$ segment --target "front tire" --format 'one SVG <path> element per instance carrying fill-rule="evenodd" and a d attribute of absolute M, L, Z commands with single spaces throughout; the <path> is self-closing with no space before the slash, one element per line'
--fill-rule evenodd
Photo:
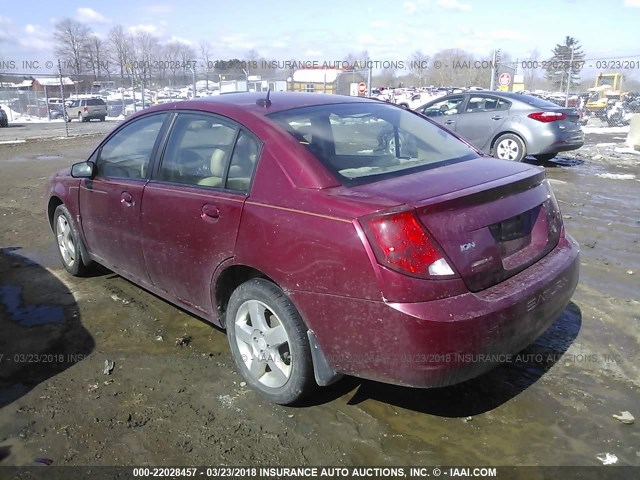
<path fill-rule="evenodd" d="M 86 273 L 92 265 L 92 262 L 85 263 L 81 253 L 82 249 L 81 240 L 75 227 L 71 219 L 71 215 L 68 210 L 63 204 L 56 208 L 53 218 L 53 227 L 54 233 L 58 247 L 58 251 L 64 267 L 71 274 L 75 276 L 80 276 Z"/>
<path fill-rule="evenodd" d="M 500 159 L 520 162 L 526 155 L 526 149 L 524 143 L 521 138 L 513 134 L 502 134 L 495 142 L 492 151 L 493 156 Z"/>
<path fill-rule="evenodd" d="M 285 405 L 299 401 L 316 387 L 307 329 L 299 313 L 281 289 L 267 279 L 255 278 L 240 285 L 230 297 L 226 314 L 226 325 L 229 344 L 236 366 L 248 384 L 262 396 L 272 402 Z"/>

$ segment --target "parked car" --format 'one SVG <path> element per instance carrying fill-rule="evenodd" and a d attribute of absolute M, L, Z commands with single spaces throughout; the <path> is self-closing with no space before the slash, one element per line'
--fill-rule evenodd
<path fill-rule="evenodd" d="M 121 100 L 116 101 L 107 101 L 107 115 L 111 117 L 116 117 L 123 114 L 125 106 L 125 103 Z"/>
<path fill-rule="evenodd" d="M 520 161 L 530 154 L 540 161 L 550 160 L 560 152 L 578 149 L 584 144 L 584 135 L 579 124 L 580 115 L 575 108 L 565 108 L 533 96 L 514 93 L 487 91 L 477 91 L 445 96 L 427 103 L 415 110 L 457 133 L 482 151 L 501 159 Z"/>
<path fill-rule="evenodd" d="M 124 116 L 127 117 L 143 109 L 143 105 L 141 101 L 132 102 L 134 101 L 131 102 L 126 104 L 123 111 Z M 146 107 L 150 104 L 146 103 L 145 105 Z"/>
<path fill-rule="evenodd" d="M 5 111 L 0 107 L 0 127 L 4 128 L 8 127 L 8 117 Z"/>
<path fill-rule="evenodd" d="M 105 138 L 87 159 L 55 174 L 49 181 L 47 214 L 64 267 L 73 275 L 82 275 L 95 261 L 188 311 L 226 329 L 234 362 L 247 383 L 268 400 L 284 404 L 295 402 L 319 385 L 328 385 L 344 374 L 415 387 L 434 387 L 458 383 L 490 370 L 502 355 L 518 352 L 538 337 L 565 308 L 577 284 L 579 264 L 578 245 L 564 230 L 561 214 L 543 167 L 488 158 L 452 133 L 419 114 L 384 102 L 354 97 L 294 93 L 239 93 L 155 106 L 132 115 Z M 380 132 L 393 131 L 394 148 L 380 145 Z"/>
<path fill-rule="evenodd" d="M 92 119 L 98 119 L 104 122 L 107 115 L 107 106 L 104 100 L 97 98 L 90 98 L 88 99 L 81 99 L 73 100 L 65 109 L 67 121 L 69 122 L 75 118 L 79 121 L 86 122 Z"/>

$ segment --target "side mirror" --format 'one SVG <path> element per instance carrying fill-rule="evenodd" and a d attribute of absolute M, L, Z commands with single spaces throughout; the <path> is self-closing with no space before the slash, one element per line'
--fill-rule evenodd
<path fill-rule="evenodd" d="M 93 178 L 95 175 L 96 167 L 95 162 L 89 161 L 77 163 L 72 165 L 71 170 L 71 176 L 74 178 Z"/>

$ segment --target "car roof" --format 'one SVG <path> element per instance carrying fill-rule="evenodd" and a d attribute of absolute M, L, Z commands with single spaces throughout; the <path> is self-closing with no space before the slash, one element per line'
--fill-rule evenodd
<path fill-rule="evenodd" d="M 199 108 L 205 110 L 210 108 L 214 111 L 217 106 L 224 107 L 266 115 L 280 111 L 309 106 L 346 103 L 363 103 L 367 102 L 380 103 L 376 101 L 361 97 L 354 97 L 342 95 L 295 92 L 271 92 L 269 98 L 271 103 L 269 107 L 262 106 L 257 103 L 259 99 L 266 99 L 267 92 L 236 92 L 184 101 L 175 102 L 158 105 L 154 110 L 167 110 L 184 108 Z"/>

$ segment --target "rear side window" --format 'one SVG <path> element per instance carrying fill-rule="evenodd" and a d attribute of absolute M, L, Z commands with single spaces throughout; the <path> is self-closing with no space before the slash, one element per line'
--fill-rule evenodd
<path fill-rule="evenodd" d="M 398 176 L 451 163 L 477 158 L 475 151 L 452 135 L 415 113 L 387 104 L 376 102 L 337 104 L 308 107 L 278 112 L 268 116 L 273 119 L 320 160 L 343 184 L 350 185 L 361 184 Z"/>
<path fill-rule="evenodd" d="M 518 97 L 518 101 L 519 100 L 537 108 L 545 109 L 546 108 L 557 108 L 558 106 L 557 104 L 544 100 L 540 98 L 528 95 L 522 95 Z"/>
<path fill-rule="evenodd" d="M 255 169 L 260 152 L 261 144 L 256 137 L 246 131 L 242 130 L 239 134 L 231 159 L 228 175 L 225 185 L 227 189 L 244 192 L 248 192 L 250 183 Z"/>

